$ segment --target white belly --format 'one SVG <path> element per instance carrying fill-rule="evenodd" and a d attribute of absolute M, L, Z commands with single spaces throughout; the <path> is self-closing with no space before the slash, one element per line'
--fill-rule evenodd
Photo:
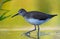
<path fill-rule="evenodd" d="M 39 25 L 45 22 L 47 20 L 41 20 L 30 18 L 31 19 L 26 19 L 26 21 L 32 24 Z"/>

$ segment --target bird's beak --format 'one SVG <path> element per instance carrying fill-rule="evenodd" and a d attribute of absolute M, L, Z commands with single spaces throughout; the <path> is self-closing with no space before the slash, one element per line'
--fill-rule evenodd
<path fill-rule="evenodd" d="M 14 15 L 13 14 L 12 18 L 20 14 L 18 13 Z"/>

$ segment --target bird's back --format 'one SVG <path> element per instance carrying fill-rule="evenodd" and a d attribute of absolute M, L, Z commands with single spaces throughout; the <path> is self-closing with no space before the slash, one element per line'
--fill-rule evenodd
<path fill-rule="evenodd" d="M 52 16 L 48 14 L 40 12 L 34 11 L 30 11 L 32 12 L 28 12 L 26 15 L 27 18 L 32 18 L 42 20 L 46 20 L 47 18 L 51 18 Z"/>

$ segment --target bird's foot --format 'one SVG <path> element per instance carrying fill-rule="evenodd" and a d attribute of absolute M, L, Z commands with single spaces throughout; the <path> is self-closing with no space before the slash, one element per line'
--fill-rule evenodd
<path fill-rule="evenodd" d="M 26 32 L 28 33 L 25 33 L 26 36 L 30 37 L 30 32 Z"/>

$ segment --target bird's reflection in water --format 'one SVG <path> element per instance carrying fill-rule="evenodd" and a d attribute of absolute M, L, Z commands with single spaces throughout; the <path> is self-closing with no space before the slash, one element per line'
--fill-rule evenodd
<path fill-rule="evenodd" d="M 27 34 L 27 32 L 22 35 L 24 35 L 28 37 L 29 38 L 33 39 L 37 39 L 37 37 L 33 37 L 33 36 Z M 40 32 L 40 36 L 43 36 L 50 35 L 50 32 L 46 33 L 44 32 Z M 37 36 L 37 35 L 36 34 L 36 36 Z"/>
<path fill-rule="evenodd" d="M 43 36 L 48 36 L 46 35 L 50 36 L 54 36 L 52 37 L 57 38 L 60 37 L 60 31 L 56 30 L 58 31 L 50 32 L 40 32 L 40 36 L 38 37 Z M 31 39 L 37 39 L 36 35 L 37 36 L 36 34 L 34 38 L 34 36 L 31 36 L 34 34 L 32 33 L 32 35 L 31 35 L 26 34 L 27 32 L 23 34 L 25 36 Z M 55 37 L 55 36 L 56 36 L 57 37 Z"/>
<path fill-rule="evenodd" d="M 21 33 L 21 36 L 25 36 L 31 39 L 36 39 L 38 38 L 25 34 L 27 33 L 23 33 L 22 35 Z"/>

